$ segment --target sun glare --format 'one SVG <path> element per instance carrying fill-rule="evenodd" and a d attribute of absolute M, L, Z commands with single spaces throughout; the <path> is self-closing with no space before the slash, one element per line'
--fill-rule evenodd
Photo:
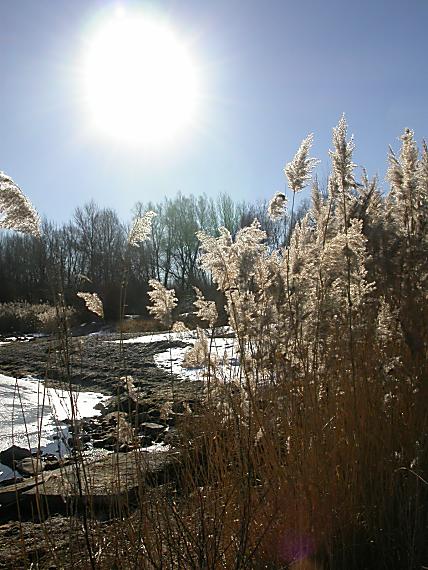
<path fill-rule="evenodd" d="M 127 14 L 122 11 L 97 26 L 89 40 L 85 54 L 84 75 L 84 96 L 91 120 L 98 131 L 120 142 L 155 145 L 166 143 L 176 140 L 195 121 L 198 102 L 198 91 L 197 72 L 187 46 L 181 42 L 167 25 L 153 17 L 148 17 L 141 14 Z"/>

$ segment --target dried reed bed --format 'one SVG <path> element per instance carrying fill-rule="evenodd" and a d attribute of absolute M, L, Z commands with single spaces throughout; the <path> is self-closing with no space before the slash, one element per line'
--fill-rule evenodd
<path fill-rule="evenodd" d="M 234 330 L 240 366 L 240 376 L 226 381 L 208 349 L 207 392 L 196 414 L 189 415 L 181 424 L 180 458 L 173 478 L 153 487 L 141 474 L 136 502 L 119 501 L 113 519 L 101 524 L 88 506 L 82 519 L 84 542 L 77 542 L 77 535 L 70 526 L 68 551 L 47 554 L 43 567 L 55 557 L 60 567 L 171 569 L 368 569 L 397 568 L 420 569 L 428 566 L 427 402 L 428 382 L 427 236 L 428 218 L 428 151 L 425 143 L 420 155 L 411 130 L 404 131 L 400 155 L 390 154 L 390 195 L 382 196 L 375 179 L 370 181 L 365 172 L 357 183 L 352 156 L 354 145 L 343 116 L 333 133 L 332 170 L 325 193 L 314 184 L 310 212 L 296 224 L 294 218 L 295 195 L 305 186 L 316 162 L 309 155 L 312 137 L 307 137 L 285 170 L 292 194 L 291 213 L 285 211 L 285 196 L 276 193 L 269 211 L 278 224 L 283 218 L 290 229 L 284 247 L 272 252 L 264 243 L 265 234 L 256 221 L 233 236 L 223 227 L 215 237 L 199 232 L 202 247 L 201 262 L 225 299 L 229 321 Z M 152 282 L 153 315 L 171 328 L 175 296 L 159 283 Z M 210 308 L 198 293 L 199 318 Z M 76 457 L 84 478 L 84 458 Z"/>

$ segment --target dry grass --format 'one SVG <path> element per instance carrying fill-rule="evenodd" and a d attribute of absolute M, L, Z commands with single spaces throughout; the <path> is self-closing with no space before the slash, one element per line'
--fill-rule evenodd
<path fill-rule="evenodd" d="M 249 407 L 232 385 L 226 385 L 215 401 L 208 402 L 197 417 L 188 416 L 182 423 L 181 465 L 173 482 L 154 489 L 141 479 L 137 505 L 123 504 L 113 520 L 103 524 L 89 517 L 88 537 L 95 568 L 190 569 L 350 569 L 420 569 L 428 555 L 426 542 L 428 486 L 421 475 L 426 465 L 426 415 L 421 393 L 405 382 L 388 387 L 380 373 L 376 355 L 366 344 L 357 355 L 357 404 L 356 408 L 348 361 L 335 362 L 316 379 L 279 374 L 277 383 L 259 386 Z M 71 568 L 70 552 L 79 568 L 92 568 L 81 534 L 81 524 L 74 530 L 70 526 L 69 545 L 62 553 L 55 552 L 58 567 Z M 77 550 L 75 540 L 82 546 Z"/>
<path fill-rule="evenodd" d="M 137 505 L 121 504 L 110 523 L 101 524 L 89 509 L 82 518 L 84 545 L 76 555 L 51 555 L 59 567 L 140 569 L 275 570 L 294 568 L 317 570 L 401 569 L 420 570 L 428 566 L 428 461 L 426 401 L 428 396 L 426 220 L 427 209 L 414 210 L 415 191 L 421 203 L 427 204 L 426 177 L 428 150 L 425 146 L 419 166 L 415 166 L 413 134 L 406 131 L 399 160 L 391 156 L 389 176 L 393 185 L 392 198 L 384 199 L 370 181 L 354 186 L 352 155 L 353 141 L 346 141 L 346 123 L 343 118 L 334 132 L 334 165 L 327 198 L 315 186 L 311 211 L 295 228 L 286 249 L 273 253 L 264 243 L 265 234 L 256 222 L 232 236 L 224 227 L 216 239 L 201 233 L 203 268 L 213 276 L 226 300 L 229 318 L 238 339 L 241 378 L 224 383 L 217 376 L 216 363 L 208 356 L 209 389 L 197 415 L 190 415 L 181 423 L 180 465 L 173 479 L 153 489 L 141 476 Z M 158 329 L 152 321 L 127 320 L 122 332 L 150 332 Z M 297 183 L 290 185 L 295 194 L 310 165 L 301 159 Z M 75 553 L 80 534 L 70 527 L 68 552 Z M 76 453 L 83 476 L 86 468 Z M 403 171 L 413 184 L 404 184 Z"/>
<path fill-rule="evenodd" d="M 129 319 L 129 318 L 122 321 L 118 326 L 118 332 L 122 331 L 124 333 L 141 333 L 160 332 L 165 328 L 160 323 L 154 319 L 144 318 L 135 318 Z"/>

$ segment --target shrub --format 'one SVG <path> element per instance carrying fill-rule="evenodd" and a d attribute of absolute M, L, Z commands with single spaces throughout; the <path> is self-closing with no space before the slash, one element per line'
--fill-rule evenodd
<path fill-rule="evenodd" d="M 4 333 L 26 333 L 43 332 L 50 333 L 55 331 L 57 327 L 57 315 L 56 308 L 47 303 L 33 304 L 25 302 L 0 303 L 0 331 Z M 71 318 L 75 312 L 72 308 L 67 308 L 67 317 Z"/>

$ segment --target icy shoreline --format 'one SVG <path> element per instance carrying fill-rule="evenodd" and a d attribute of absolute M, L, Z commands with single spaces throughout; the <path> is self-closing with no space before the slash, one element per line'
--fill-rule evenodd
<path fill-rule="evenodd" d="M 182 341 L 189 345 L 189 347 L 176 347 L 157 353 L 154 357 L 155 364 L 160 368 L 175 375 L 184 380 L 203 380 L 206 370 L 204 366 L 187 367 L 183 365 L 186 352 L 190 346 L 194 345 L 197 339 L 197 331 L 189 331 L 187 332 L 174 332 L 146 334 L 122 341 L 125 344 L 145 344 L 164 341 Z M 226 381 L 239 376 L 239 361 L 237 353 L 237 347 L 234 338 L 216 335 L 211 339 L 211 329 L 205 329 L 204 333 L 206 336 L 208 347 L 211 357 L 217 366 L 217 376 Z M 222 332 L 228 333 L 232 330 L 228 328 Z M 116 340 L 115 343 L 121 343 Z"/>
<path fill-rule="evenodd" d="M 22 447 L 36 449 L 40 446 L 44 450 L 50 453 L 59 451 L 60 440 L 56 439 L 65 427 L 64 421 L 72 416 L 72 404 L 69 391 L 53 388 L 46 388 L 43 382 L 36 378 L 30 377 L 17 379 L 0 374 L 0 452 L 14 444 Z M 93 392 L 72 392 L 73 403 L 78 417 L 92 417 L 101 413 L 94 407 L 105 398 L 102 394 Z M 10 477 L 12 471 L 0 463 L 0 481 Z"/>

